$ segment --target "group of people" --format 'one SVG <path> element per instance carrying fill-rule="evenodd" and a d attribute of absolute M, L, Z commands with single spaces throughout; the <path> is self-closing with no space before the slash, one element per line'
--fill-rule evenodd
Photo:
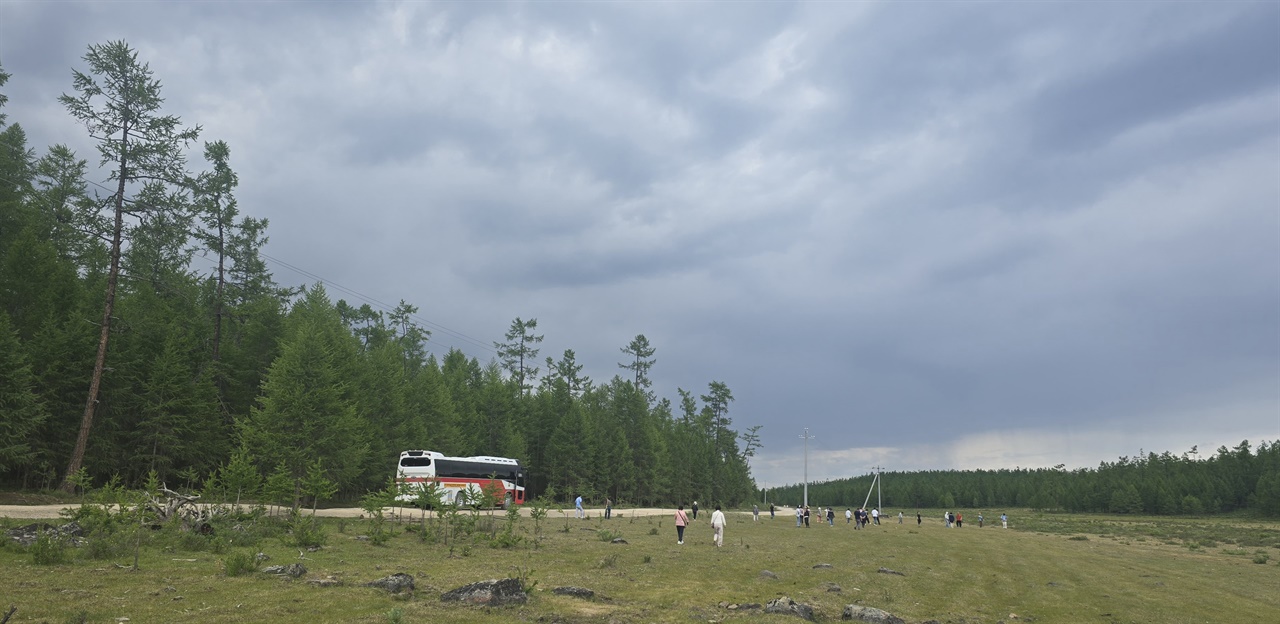
<path fill-rule="evenodd" d="M 698 506 L 695 500 L 691 507 L 692 519 L 685 513 L 683 505 L 678 506 L 675 516 L 675 522 L 677 533 L 677 543 L 681 546 L 684 542 L 685 528 L 698 518 Z M 711 525 L 713 532 L 713 542 L 716 547 L 722 547 L 724 531 L 726 520 L 720 505 L 716 505 L 711 517 Z M 758 507 L 753 510 L 758 517 Z"/>

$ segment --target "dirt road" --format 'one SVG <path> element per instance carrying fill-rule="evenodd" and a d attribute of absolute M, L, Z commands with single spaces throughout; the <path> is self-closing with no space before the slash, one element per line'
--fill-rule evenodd
<path fill-rule="evenodd" d="M 62 509 L 75 506 L 61 505 L 0 505 L 0 518 L 27 519 L 60 519 L 59 513 Z M 660 508 L 614 508 L 613 513 L 614 518 L 623 518 L 637 516 L 664 515 L 675 513 L 671 510 Z M 317 510 L 316 515 L 323 517 L 334 517 L 357 518 L 365 514 L 362 508 L 329 508 Z M 420 511 L 410 508 L 388 509 L 388 513 L 403 513 L 407 516 L 418 517 Z M 603 509 L 590 508 L 585 510 L 589 520 L 603 516 Z M 548 512 L 548 519 L 562 519 L 561 510 L 553 509 Z M 572 519 L 575 511 L 568 507 L 563 513 Z M 528 516 L 529 508 L 521 508 L 522 514 Z"/>

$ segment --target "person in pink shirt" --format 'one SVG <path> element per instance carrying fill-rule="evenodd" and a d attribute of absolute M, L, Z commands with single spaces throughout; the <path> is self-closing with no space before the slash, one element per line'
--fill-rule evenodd
<path fill-rule="evenodd" d="M 683 505 L 677 507 L 678 508 L 675 514 L 675 522 L 678 539 L 678 544 L 683 544 L 683 537 L 686 526 L 689 524 L 689 519 L 684 510 Z"/>

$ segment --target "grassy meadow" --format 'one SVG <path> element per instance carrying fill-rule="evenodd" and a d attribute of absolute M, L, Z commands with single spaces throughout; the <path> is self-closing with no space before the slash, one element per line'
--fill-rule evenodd
<path fill-rule="evenodd" d="M 292 622 L 644 622 L 799 621 L 721 604 L 762 604 L 782 594 L 815 607 L 818 621 L 837 621 L 846 603 L 877 607 L 911 622 L 993 623 L 998 622 L 1280 622 L 1280 524 L 1243 519 L 1186 519 L 1011 513 L 1011 529 L 977 528 L 975 511 L 963 529 L 944 529 L 940 511 L 926 510 L 924 524 L 888 522 L 856 531 L 839 516 L 835 528 L 822 523 L 803 530 L 785 513 L 753 523 L 750 514 L 730 513 L 725 548 L 712 547 L 708 513 L 687 530 L 684 546 L 677 545 L 670 515 L 636 516 L 621 508 L 611 520 L 565 518 L 554 509 L 536 530 L 533 518 L 507 519 L 499 512 L 488 528 L 485 512 L 470 535 L 464 530 L 448 541 L 391 520 L 380 531 L 368 519 L 321 519 L 326 546 L 311 553 L 293 545 L 276 523 L 261 519 L 202 538 L 167 530 L 121 533 L 115 550 L 85 546 L 65 549 L 65 563 L 35 563 L 35 554 L 8 541 L 0 550 L 0 610 L 18 607 L 10 622 Z M 532 587 L 528 604 L 484 609 L 439 601 L 443 592 L 478 580 L 518 576 Z M 256 567 L 301 562 L 309 572 L 299 579 L 278 578 L 255 571 L 227 575 L 260 551 L 271 558 Z M 413 574 L 418 589 L 411 595 L 394 595 L 360 585 L 395 572 Z M 559 585 L 594 589 L 594 601 L 551 594 Z M 307 581 L 332 578 L 342 584 L 323 588 Z M 5 529 L 32 522 L 4 518 Z"/>

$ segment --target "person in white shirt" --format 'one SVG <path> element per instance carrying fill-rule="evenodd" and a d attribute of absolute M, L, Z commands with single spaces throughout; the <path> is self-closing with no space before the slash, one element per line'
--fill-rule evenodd
<path fill-rule="evenodd" d="M 872 512 L 871 512 L 873 524 L 879 525 L 879 518 L 880 514 L 877 508 L 873 508 Z"/>
<path fill-rule="evenodd" d="M 714 533 L 713 537 L 713 541 L 716 547 L 721 547 L 723 544 L 723 534 L 726 521 L 720 506 L 717 504 L 711 518 L 711 524 Z"/>
<path fill-rule="evenodd" d="M 848 524 L 852 521 L 853 513 L 850 509 L 847 508 L 845 514 L 846 520 L 846 524 Z"/>

